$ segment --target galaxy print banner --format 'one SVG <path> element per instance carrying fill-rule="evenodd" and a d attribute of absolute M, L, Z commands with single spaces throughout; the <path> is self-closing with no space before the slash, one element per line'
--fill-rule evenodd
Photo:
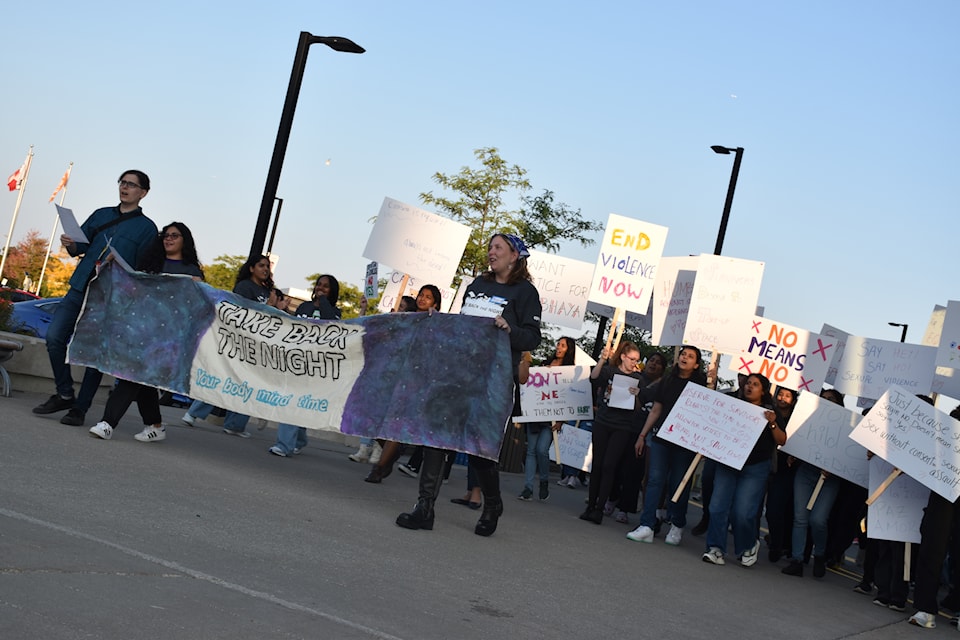
<path fill-rule="evenodd" d="M 252 416 L 318 429 L 456 450 L 496 460 L 514 400 L 514 384 L 508 335 L 495 329 L 492 319 L 456 315 L 412 313 L 380 315 L 345 321 L 301 319 L 182 276 L 152 275 L 108 267 L 91 283 L 69 352 L 70 363 L 93 367 L 114 376 L 182 394 Z"/>

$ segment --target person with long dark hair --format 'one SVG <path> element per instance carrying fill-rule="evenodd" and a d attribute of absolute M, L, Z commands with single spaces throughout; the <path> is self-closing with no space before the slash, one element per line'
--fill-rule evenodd
<path fill-rule="evenodd" d="M 508 333 L 511 349 L 511 362 L 516 382 L 522 352 L 535 350 L 541 339 L 540 317 L 541 309 L 540 298 L 527 267 L 529 252 L 521 239 L 513 234 L 497 233 L 489 240 L 487 253 L 489 269 L 467 286 L 461 313 L 488 317 L 493 316 L 492 327 Z M 399 515 L 395 523 L 401 527 L 411 529 L 432 529 L 434 522 L 434 504 L 440 489 L 445 451 L 426 446 L 419 478 L 419 498 L 413 510 Z M 469 462 L 477 476 L 483 497 L 483 510 L 475 529 L 476 535 L 487 536 L 494 534 L 503 511 L 497 461 L 471 455 Z M 502 430 L 506 425 L 498 426 Z"/>
<path fill-rule="evenodd" d="M 157 389 L 119 378 L 109 397 L 101 420 L 89 430 L 90 435 L 106 440 L 111 439 L 114 431 L 131 404 L 136 400 L 145 428 L 133 437 L 140 442 L 160 442 L 166 438 L 159 407 L 159 397 Z M 193 237 L 188 227 L 183 222 L 173 222 L 164 227 L 146 251 L 137 268 L 147 273 L 186 274 L 196 280 L 202 280 L 204 276 L 198 257 Z"/>

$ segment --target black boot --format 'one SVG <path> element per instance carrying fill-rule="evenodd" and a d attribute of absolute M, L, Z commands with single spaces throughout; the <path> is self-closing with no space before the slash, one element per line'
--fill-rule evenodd
<path fill-rule="evenodd" d="M 496 530 L 499 518 L 503 512 L 503 504 L 500 491 L 499 473 L 496 461 L 477 458 L 472 458 L 471 461 L 483 495 L 483 510 L 480 518 L 475 528 L 475 534 L 482 536 L 491 536 Z"/>
<path fill-rule="evenodd" d="M 489 498 L 485 496 L 483 510 L 482 514 L 475 527 L 475 535 L 486 536 L 492 535 L 496 530 L 499 518 L 503 512 L 503 505 L 501 497 Z"/>
<path fill-rule="evenodd" d="M 373 466 L 364 481 L 371 483 L 379 483 L 391 474 L 394 468 L 394 464 L 399 458 L 401 454 L 401 448 L 399 443 L 389 441 L 382 445 L 383 451 L 379 462 Z"/>
<path fill-rule="evenodd" d="M 416 530 L 421 529 L 432 530 L 434 522 L 434 504 L 440 488 L 444 457 L 444 451 L 425 447 L 419 477 L 419 498 L 412 512 L 400 514 L 395 521 L 397 525 L 404 528 Z"/>

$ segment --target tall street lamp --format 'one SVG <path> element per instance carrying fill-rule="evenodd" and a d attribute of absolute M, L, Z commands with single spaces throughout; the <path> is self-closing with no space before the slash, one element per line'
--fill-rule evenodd
<path fill-rule="evenodd" d="M 720 154 L 727 155 L 731 153 L 735 153 L 735 157 L 732 169 L 721 221 L 714 253 L 714 255 L 721 255 L 722 248 L 731 209 L 744 149 L 743 147 L 729 148 L 719 145 L 710 146 L 715 153 Z"/>
<path fill-rule="evenodd" d="M 294 61 L 277 136 L 250 251 L 250 258 L 262 254 L 285 155 L 306 63 L 309 46 L 316 43 L 325 44 L 335 51 L 361 54 L 365 52 L 363 48 L 347 38 L 339 37 L 315 36 L 307 32 L 301 32 Z"/>
<path fill-rule="evenodd" d="M 891 322 L 887 322 L 889 326 L 898 327 L 902 327 L 902 330 L 900 342 L 904 344 L 907 334 L 908 324 L 903 324 Z"/>

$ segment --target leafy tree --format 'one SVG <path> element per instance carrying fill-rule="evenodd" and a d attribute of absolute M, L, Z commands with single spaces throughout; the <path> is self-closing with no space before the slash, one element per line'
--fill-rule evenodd
<path fill-rule="evenodd" d="M 212 264 L 204 267 L 205 281 L 213 287 L 224 290 L 231 291 L 236 283 L 236 279 L 240 269 L 247 260 L 247 256 L 243 255 L 222 255 L 217 257 Z"/>
<path fill-rule="evenodd" d="M 542 195 L 533 197 L 525 196 L 517 224 L 517 231 L 529 246 L 541 248 L 548 252 L 555 253 L 559 250 L 561 240 L 578 241 L 583 247 L 591 244 L 595 241 L 585 235 L 604 229 L 600 222 L 582 219 L 580 208 L 574 211 L 565 204 L 554 204 L 554 192 L 545 189 Z"/>
<path fill-rule="evenodd" d="M 40 295 L 44 297 L 52 297 L 65 296 L 69 288 L 69 280 L 72 275 L 77 263 L 77 259 L 73 258 L 62 247 L 57 253 L 50 256 L 41 285 Z"/>
<path fill-rule="evenodd" d="M 10 247 L 8 256 L 5 262 L 3 276 L 8 279 L 8 286 L 21 288 L 27 275 L 33 282 L 38 279 L 42 269 L 47 250 L 47 240 L 41 237 L 39 232 L 35 230 L 30 230 L 25 238 L 15 245 Z"/>
<path fill-rule="evenodd" d="M 432 179 L 443 188 L 460 195 L 455 199 L 435 195 L 432 191 L 419 194 L 423 203 L 434 206 L 450 218 L 471 227 L 471 233 L 458 270 L 458 274 L 475 276 L 484 271 L 487 265 L 486 243 L 490 235 L 498 231 L 514 232 L 518 230 L 519 211 L 505 210 L 505 197 L 515 192 L 521 194 L 530 189 L 530 183 L 525 177 L 527 171 L 517 165 L 510 165 L 501 158 L 496 147 L 476 149 L 473 153 L 482 166 L 479 170 L 463 166 L 459 173 L 454 175 L 435 173 Z"/>

